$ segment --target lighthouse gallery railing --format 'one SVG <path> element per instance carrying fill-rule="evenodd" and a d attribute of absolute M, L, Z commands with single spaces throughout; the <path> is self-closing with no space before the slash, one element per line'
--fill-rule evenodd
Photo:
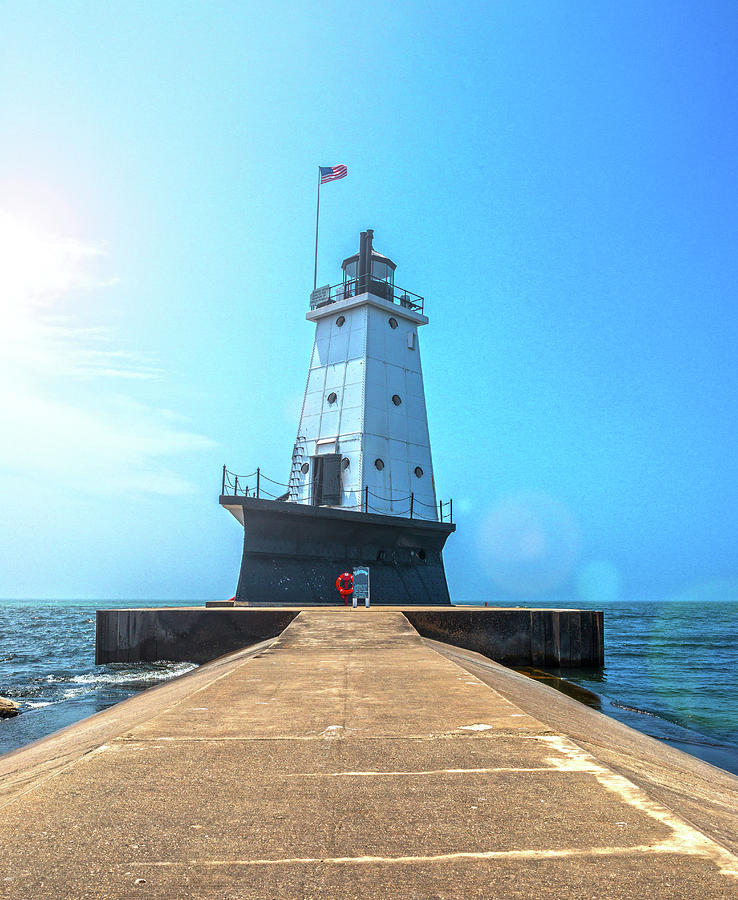
<path fill-rule="evenodd" d="M 383 280 L 370 275 L 364 275 L 354 279 L 349 279 L 333 286 L 328 286 L 316 289 L 311 295 L 310 308 L 315 309 L 365 293 L 369 293 L 411 310 L 422 314 L 424 309 L 424 297 L 402 288 L 396 287 L 392 282 Z"/>
<path fill-rule="evenodd" d="M 419 500 L 413 492 L 408 495 L 387 497 L 371 491 L 368 486 L 364 486 L 362 493 L 362 502 L 354 505 L 335 507 L 346 510 L 387 514 L 386 510 L 378 508 L 372 501 L 388 502 L 393 505 L 406 503 L 407 507 L 400 511 L 392 511 L 391 515 L 434 521 L 453 523 L 453 498 L 447 501 L 439 500 L 436 519 L 436 507 Z M 274 480 L 267 476 L 258 468 L 248 475 L 239 475 L 230 471 L 223 464 L 221 496 L 248 497 L 287 502 L 289 485 Z M 275 493 L 274 490 L 281 487 L 288 489 L 283 493 Z M 428 510 L 434 510 L 434 516 L 428 514 Z"/>

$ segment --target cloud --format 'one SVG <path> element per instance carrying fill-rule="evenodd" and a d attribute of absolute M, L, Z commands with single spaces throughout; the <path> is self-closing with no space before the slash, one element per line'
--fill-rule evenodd
<path fill-rule="evenodd" d="M 0 375 L 5 386 L 0 394 L 0 412 L 5 438 L 0 444 L 0 467 L 10 472 L 29 475 L 61 487 L 106 494 L 134 492 L 177 495 L 196 489 L 177 469 L 176 460 L 188 453 L 200 453 L 214 446 L 210 439 L 190 429 L 176 412 L 127 395 L 125 385 L 143 385 L 166 378 L 161 367 L 135 350 L 117 345 L 115 332 L 94 323 L 81 323 L 73 311 L 75 299 L 85 294 L 101 295 L 118 280 L 105 271 L 109 261 L 102 246 L 40 232 L 28 223 L 0 210 Z"/>

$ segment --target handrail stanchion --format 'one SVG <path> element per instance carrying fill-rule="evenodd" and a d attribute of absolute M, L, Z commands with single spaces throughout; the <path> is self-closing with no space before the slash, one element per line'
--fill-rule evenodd
<path fill-rule="evenodd" d="M 257 467 L 256 476 L 257 474 L 257 484 L 256 493 L 257 499 L 259 498 L 260 494 L 260 468 Z"/>
<path fill-rule="evenodd" d="M 369 485 L 365 486 L 364 495 L 364 509 L 365 513 L 368 513 L 368 490 L 369 492 L 368 486 Z"/>
<path fill-rule="evenodd" d="M 439 499 L 439 518 L 442 523 L 443 521 L 443 501 Z"/>
<path fill-rule="evenodd" d="M 238 492 L 238 475 L 235 475 L 234 492 L 234 496 L 237 496 Z"/>
<path fill-rule="evenodd" d="M 222 487 L 221 494 L 225 496 L 225 492 L 226 470 L 226 466 L 224 463 L 223 467 L 222 478 Z"/>
<path fill-rule="evenodd" d="M 452 525 L 453 523 L 453 498 L 451 498 L 449 502 L 450 510 L 450 516 L 449 521 Z"/>
<path fill-rule="evenodd" d="M 413 516 L 414 498 L 414 494 L 415 493 L 411 492 L 410 499 L 410 517 L 412 520 Z"/>

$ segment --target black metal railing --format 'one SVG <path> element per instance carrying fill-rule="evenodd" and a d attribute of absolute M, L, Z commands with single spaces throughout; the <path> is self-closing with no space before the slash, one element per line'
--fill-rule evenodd
<path fill-rule="evenodd" d="M 415 519 L 453 523 L 453 500 L 439 500 L 437 507 L 419 499 L 413 491 L 407 495 L 386 497 L 372 491 L 365 485 L 361 493 L 361 502 L 353 505 L 342 505 L 334 507 L 340 509 L 407 517 Z M 284 502 L 288 500 L 290 486 L 265 476 L 259 467 L 249 475 L 238 475 L 232 472 L 224 465 L 222 471 L 221 496 L 250 497 Z M 390 511 L 379 507 L 373 501 L 390 504 Z M 286 488 L 283 493 L 274 492 L 279 488 Z M 298 500 L 291 502 L 305 503 Z M 395 506 L 402 506 L 399 510 Z"/>
<path fill-rule="evenodd" d="M 254 497 L 258 499 L 286 500 L 289 492 L 289 485 L 274 480 L 262 473 L 260 467 L 248 475 L 239 475 L 232 472 L 224 465 L 222 472 L 222 483 L 221 494 L 225 496 L 235 496 Z M 275 488 L 283 487 L 288 489 L 284 492 L 275 492 Z"/>
<path fill-rule="evenodd" d="M 422 314 L 424 309 L 424 297 L 396 286 L 391 282 L 376 278 L 370 275 L 364 275 L 354 279 L 350 279 L 335 285 L 317 289 L 311 294 L 310 309 L 316 309 L 367 292 L 411 310 Z"/>

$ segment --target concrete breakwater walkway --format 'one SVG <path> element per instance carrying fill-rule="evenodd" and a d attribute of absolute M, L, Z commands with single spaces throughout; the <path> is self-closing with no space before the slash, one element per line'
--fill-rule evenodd
<path fill-rule="evenodd" d="M 526 711 L 527 684 L 517 681 L 506 695 L 489 685 L 506 674 L 480 656 L 423 640 L 399 611 L 336 609 L 302 611 L 276 640 L 221 658 L 178 680 L 149 691 L 29 747 L 0 758 L 0 896 L 13 898 L 478 897 L 738 897 L 738 858 L 728 836 L 738 834 L 738 780 L 697 761 L 680 772 L 678 750 L 664 761 L 676 780 L 655 799 L 648 782 L 622 775 L 616 750 L 607 743 L 607 718 L 586 710 L 602 728 L 602 754 L 589 724 L 587 750 L 562 729 L 545 724 L 546 703 L 539 718 Z M 684 816 L 678 786 L 682 777 L 695 786 L 694 815 Z M 559 702 L 553 690 L 530 682 L 531 696 Z"/>

